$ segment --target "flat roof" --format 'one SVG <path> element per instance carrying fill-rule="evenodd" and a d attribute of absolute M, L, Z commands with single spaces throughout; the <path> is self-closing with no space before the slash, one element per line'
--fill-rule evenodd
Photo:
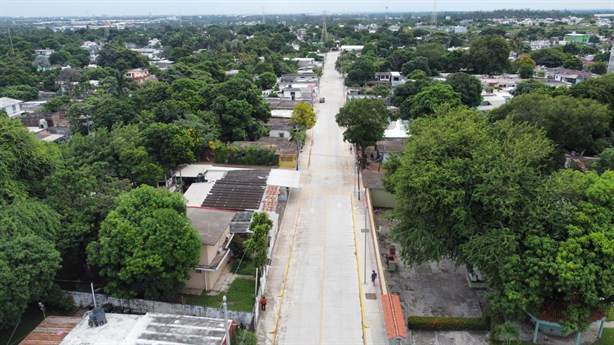
<path fill-rule="evenodd" d="M 213 245 L 218 242 L 218 241 L 228 227 L 236 212 L 232 211 L 213 209 L 198 207 L 187 207 L 187 216 L 192 226 L 198 233 L 201 239 L 202 244 L 209 245 Z"/>
<path fill-rule="evenodd" d="M 4 107 L 16 104 L 23 103 L 23 101 L 10 98 L 6 97 L 0 97 L 0 107 Z"/>
<path fill-rule="evenodd" d="M 104 345 L 115 344 L 130 345 L 145 344 L 160 345 L 164 344 L 189 345 L 221 345 L 225 336 L 225 323 L 223 319 L 193 316 L 149 313 L 142 315 L 114 314 L 106 313 L 107 322 L 105 325 L 93 328 L 88 326 L 88 316 L 84 317 L 78 325 L 64 339 L 60 345 Z"/>
<path fill-rule="evenodd" d="M 269 185 L 285 187 L 294 188 L 300 188 L 300 172 L 295 170 L 277 169 L 271 169 L 267 180 L 267 184 Z"/>
<path fill-rule="evenodd" d="M 199 182 L 195 183 L 192 183 L 184 194 L 185 199 L 186 198 L 188 207 L 197 207 L 201 206 L 213 186 L 213 183 L 205 182 Z"/>

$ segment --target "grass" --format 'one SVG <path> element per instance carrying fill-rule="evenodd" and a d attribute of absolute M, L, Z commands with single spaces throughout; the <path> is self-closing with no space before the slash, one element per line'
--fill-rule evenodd
<path fill-rule="evenodd" d="M 605 328 L 603 331 L 602 338 L 597 341 L 592 345 L 610 345 L 614 344 L 614 329 L 609 328 Z"/>
<path fill-rule="evenodd" d="M 612 307 L 608 310 L 607 315 L 607 321 L 614 321 L 614 307 Z"/>
<path fill-rule="evenodd" d="M 231 284 L 226 294 L 227 298 L 228 309 L 233 310 L 251 312 L 255 303 L 254 288 L 255 280 L 236 278 Z M 185 303 L 189 304 L 215 308 L 222 308 L 222 300 L 224 293 L 220 293 L 216 295 L 208 295 L 205 293 L 199 296 L 189 295 L 183 295 Z"/>
<path fill-rule="evenodd" d="M 231 272 L 240 275 L 244 275 L 255 276 L 256 272 L 256 267 L 253 260 L 249 259 L 245 259 L 241 260 L 239 259 L 235 259 L 232 261 Z"/>

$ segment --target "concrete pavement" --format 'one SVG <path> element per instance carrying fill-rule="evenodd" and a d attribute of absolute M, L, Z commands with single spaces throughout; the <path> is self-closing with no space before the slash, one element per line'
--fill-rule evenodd
<path fill-rule="evenodd" d="M 365 225 L 365 206 L 364 195 L 359 202 L 355 189 L 354 160 L 349 151 L 349 144 L 343 142 L 341 129 L 336 125 L 335 116 L 345 101 L 345 96 L 342 76 L 333 68 L 339 53 L 328 53 L 324 68 L 324 74 L 320 82 L 320 96 L 327 98 L 325 103 L 316 104 L 318 119 L 315 127 L 308 134 L 306 145 L 299 160 L 301 173 L 301 189 L 292 191 L 287 204 L 269 271 L 266 292 L 268 303 L 267 311 L 260 315 L 257 332 L 260 344 L 387 344 L 379 284 L 373 285 L 369 277 L 371 270 L 376 268 L 373 243 L 369 234 L 365 247 L 365 237 L 361 230 Z"/>

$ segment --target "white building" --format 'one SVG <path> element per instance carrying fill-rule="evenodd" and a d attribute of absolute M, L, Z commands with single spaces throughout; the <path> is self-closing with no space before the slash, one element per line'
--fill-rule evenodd
<path fill-rule="evenodd" d="M 1 97 L 0 100 L 0 109 L 4 109 L 7 113 L 10 119 L 11 118 L 16 117 L 24 113 L 24 112 L 21 108 L 21 104 L 24 102 L 20 100 L 17 100 L 5 97 Z"/>

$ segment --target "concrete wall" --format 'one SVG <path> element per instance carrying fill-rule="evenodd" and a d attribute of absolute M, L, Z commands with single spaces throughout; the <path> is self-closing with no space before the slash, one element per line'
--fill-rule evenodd
<path fill-rule="evenodd" d="M 108 303 L 130 309 L 134 313 L 140 313 L 144 314 L 148 312 L 163 313 L 181 315 L 187 315 L 208 317 L 215 318 L 224 318 L 223 310 L 214 308 L 191 305 L 177 304 L 154 301 L 138 299 L 124 299 L 116 298 L 100 294 L 96 294 L 97 305 L 101 306 Z M 65 294 L 72 297 L 76 305 L 83 308 L 93 306 L 92 293 L 68 291 L 64 291 Z M 251 325 L 254 314 L 251 312 L 244 312 L 228 310 L 228 318 L 234 320 L 237 324 Z"/>
<path fill-rule="evenodd" d="M 374 207 L 389 208 L 396 208 L 396 200 L 394 196 L 390 193 L 384 189 L 368 189 L 371 196 L 372 202 Z"/>

